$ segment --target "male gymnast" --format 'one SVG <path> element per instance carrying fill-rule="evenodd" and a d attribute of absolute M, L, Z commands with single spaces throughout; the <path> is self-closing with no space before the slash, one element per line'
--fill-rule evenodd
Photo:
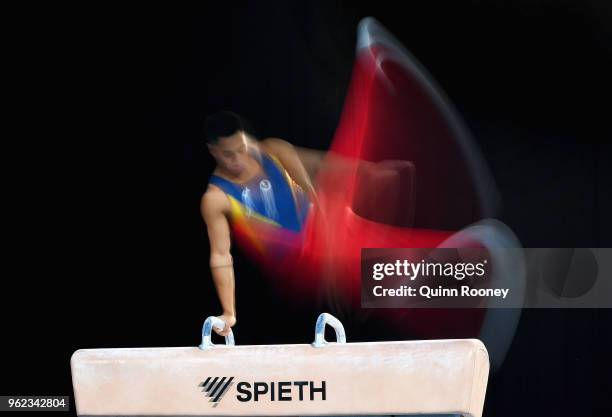
<path fill-rule="evenodd" d="M 238 235 L 248 239 L 257 239 L 255 246 L 261 243 L 260 237 L 271 230 L 286 233 L 280 238 L 286 242 L 289 235 L 298 237 L 304 228 L 305 222 L 316 196 L 311 179 L 321 158 L 321 152 L 295 147 L 280 138 L 269 138 L 258 141 L 247 130 L 243 119 L 235 113 L 223 111 L 208 116 L 203 123 L 206 146 L 217 164 L 201 199 L 201 214 L 206 224 L 210 245 L 210 263 L 211 273 L 222 308 L 222 314 L 218 317 L 226 323 L 224 329 L 214 329 L 220 336 L 226 336 L 236 323 L 235 284 L 233 262 L 230 250 L 231 245 L 230 226 Z"/>

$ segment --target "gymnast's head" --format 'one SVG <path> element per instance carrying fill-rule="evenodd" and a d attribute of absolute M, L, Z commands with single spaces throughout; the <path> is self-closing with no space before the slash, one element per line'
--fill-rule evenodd
<path fill-rule="evenodd" d="M 255 138 L 250 134 L 245 121 L 242 117 L 235 113 L 227 111 L 221 111 L 216 113 L 209 115 L 203 120 L 203 131 L 207 148 L 219 167 L 231 176 L 239 176 L 248 165 L 250 156 L 248 150 Z"/>

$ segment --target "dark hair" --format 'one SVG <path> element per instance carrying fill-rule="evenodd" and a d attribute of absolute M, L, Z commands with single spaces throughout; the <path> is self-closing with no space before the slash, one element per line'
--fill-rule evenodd
<path fill-rule="evenodd" d="M 216 143 L 220 137 L 224 137 L 231 136 L 239 131 L 244 131 L 248 133 L 245 121 L 242 117 L 235 113 L 228 111 L 219 111 L 219 112 L 209 115 L 203 120 L 202 127 L 205 138 L 205 143 Z"/>

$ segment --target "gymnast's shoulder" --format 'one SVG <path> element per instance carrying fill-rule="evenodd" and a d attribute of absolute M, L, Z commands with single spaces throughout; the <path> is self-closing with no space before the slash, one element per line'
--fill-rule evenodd
<path fill-rule="evenodd" d="M 223 191 L 219 188 L 212 184 L 209 184 L 206 189 L 201 198 L 200 205 L 201 214 L 206 219 L 222 213 L 226 213 L 230 210 L 229 200 Z"/>
<path fill-rule="evenodd" d="M 263 150 L 276 156 L 282 154 L 289 152 L 294 152 L 294 148 L 291 143 L 283 139 L 275 137 L 269 137 L 259 141 L 259 145 Z"/>

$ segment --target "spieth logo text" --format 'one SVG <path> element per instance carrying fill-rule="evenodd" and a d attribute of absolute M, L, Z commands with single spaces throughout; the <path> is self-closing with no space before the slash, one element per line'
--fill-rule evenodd
<path fill-rule="evenodd" d="M 213 404 L 215 408 L 230 389 L 236 382 L 236 399 L 241 402 L 260 401 L 326 401 L 326 381 L 282 381 L 266 382 L 256 381 L 252 382 L 248 381 L 235 382 L 234 377 L 208 377 L 198 385 Z"/>

